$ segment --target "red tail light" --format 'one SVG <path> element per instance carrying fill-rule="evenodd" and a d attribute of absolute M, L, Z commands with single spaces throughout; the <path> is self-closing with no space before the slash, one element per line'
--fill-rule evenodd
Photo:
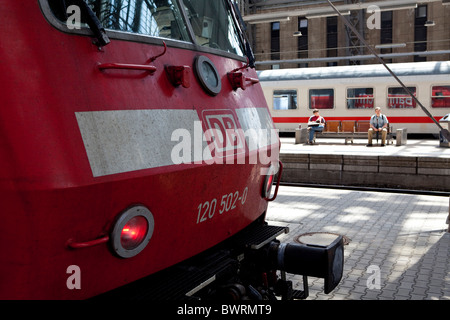
<path fill-rule="evenodd" d="M 146 247 L 152 236 L 154 228 L 154 220 L 153 216 L 149 210 L 142 206 L 137 206 L 130 208 L 117 217 L 113 230 L 111 233 L 111 243 L 115 253 L 119 256 L 125 258 L 129 258 L 134 256 L 141 252 Z"/>
<path fill-rule="evenodd" d="M 148 223 L 146 218 L 142 216 L 135 216 L 129 220 L 123 228 L 121 234 L 120 241 L 123 248 L 127 250 L 131 250 L 136 248 L 144 240 L 146 235 L 148 231 Z"/>
<path fill-rule="evenodd" d="M 271 165 L 266 172 L 263 184 L 262 192 L 262 196 L 265 200 L 269 201 L 273 201 L 276 198 L 281 179 L 282 170 L 283 166 L 281 162 L 282 161 L 279 161 L 278 166 Z M 276 187 L 274 192 L 272 196 L 271 191 L 272 187 L 276 174 L 277 176 Z"/>
<path fill-rule="evenodd" d="M 271 191 L 273 183 L 274 177 L 274 175 L 272 174 L 268 174 L 270 175 L 267 175 L 264 182 L 263 191 L 263 197 L 266 198 L 270 198 Z"/>

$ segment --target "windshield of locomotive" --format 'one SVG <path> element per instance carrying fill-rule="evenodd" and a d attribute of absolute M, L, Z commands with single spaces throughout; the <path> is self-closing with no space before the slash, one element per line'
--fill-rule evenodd
<path fill-rule="evenodd" d="M 179 4 L 182 3 L 188 19 L 192 26 L 196 41 L 199 45 L 222 50 L 243 56 L 244 52 L 238 29 L 233 18 L 228 0 L 184 0 L 180 1 L 174 0 L 85 0 L 99 20 L 102 26 L 106 29 L 190 42 L 191 38 Z M 51 10 L 58 19 L 66 23 L 70 29 L 77 28 L 70 24 L 74 22 L 75 12 L 71 6 L 79 4 L 79 0 L 48 0 Z M 80 23 L 85 23 L 86 19 L 82 15 Z"/>
<path fill-rule="evenodd" d="M 185 41 L 190 41 L 186 25 L 183 19 L 177 1 L 173 0 L 85 0 L 95 14 L 104 28 L 110 30 L 121 31 L 139 34 Z M 67 23 L 70 29 L 77 28 L 70 25 L 74 20 L 76 8 L 82 0 L 49 0 L 50 7 L 57 18 Z M 81 23 L 86 22 L 86 17 L 80 16 Z"/>
<path fill-rule="evenodd" d="M 196 42 L 203 46 L 219 49 L 232 53 L 240 55 L 244 55 L 242 43 L 240 39 L 238 30 L 225 0 L 183 0 L 191 24 L 196 37 Z"/>

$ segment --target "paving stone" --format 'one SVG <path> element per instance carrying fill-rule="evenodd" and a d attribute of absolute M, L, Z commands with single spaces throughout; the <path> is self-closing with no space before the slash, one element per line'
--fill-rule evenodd
<path fill-rule="evenodd" d="M 449 213 L 449 197 L 442 197 L 374 192 L 353 191 L 334 189 L 302 188 L 280 186 L 278 198 L 269 205 L 267 216 L 268 221 L 279 225 L 289 220 L 290 233 L 279 238 L 283 241 L 294 241 L 300 234 L 310 232 L 336 232 L 350 238 L 350 243 L 344 247 L 345 262 L 343 279 L 336 289 L 328 296 L 323 293 L 323 279 L 309 278 L 310 300 L 449 300 L 450 296 L 450 234 L 446 232 L 446 219 Z M 380 267 L 380 290 L 368 289 L 369 277 L 374 275 L 368 272 L 369 265 Z M 297 278 L 296 282 L 301 284 L 301 279 Z"/>

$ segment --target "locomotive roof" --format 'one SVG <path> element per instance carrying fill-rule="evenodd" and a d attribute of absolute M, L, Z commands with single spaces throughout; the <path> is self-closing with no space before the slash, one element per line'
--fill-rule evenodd
<path fill-rule="evenodd" d="M 391 76 L 383 65 L 380 64 L 376 65 L 341 66 L 333 67 L 309 68 L 278 69 L 276 70 L 266 70 L 257 72 L 260 81 L 283 81 L 306 80 L 319 80 L 324 79 L 347 78 L 382 77 L 389 77 Z M 389 68 L 398 76 L 436 75 L 450 75 L 450 61 L 443 61 L 441 62 L 422 62 L 408 63 L 388 64 Z"/>

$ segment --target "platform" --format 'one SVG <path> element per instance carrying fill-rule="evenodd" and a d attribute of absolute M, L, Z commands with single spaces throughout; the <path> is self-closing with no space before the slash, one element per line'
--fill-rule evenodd
<path fill-rule="evenodd" d="M 310 277 L 309 300 L 450 300 L 450 235 L 447 231 L 446 219 L 449 213 L 449 197 L 395 193 L 281 186 L 276 199 L 269 204 L 266 218 L 271 225 L 280 225 L 289 227 L 290 232 L 279 237 L 280 242 L 296 242 L 298 238 L 306 233 L 327 232 L 344 236 L 347 241 L 344 247 L 344 273 L 341 282 L 333 292 L 327 295 L 323 293 L 324 279 Z M 293 281 L 294 289 L 302 289 L 302 277 L 288 274 L 288 279 Z"/>
<path fill-rule="evenodd" d="M 345 144 L 343 140 L 338 138 L 331 139 L 317 139 L 317 145 L 295 144 L 295 138 L 281 138 L 280 158 L 284 166 L 282 178 L 282 182 L 311 184 L 359 186 L 373 187 L 439 191 L 450 192 L 450 148 L 439 147 L 439 140 L 415 140 L 409 139 L 406 145 L 398 146 L 392 143 L 384 147 L 375 145 L 371 147 L 366 147 L 367 139 L 355 139 L 353 144 Z"/>

